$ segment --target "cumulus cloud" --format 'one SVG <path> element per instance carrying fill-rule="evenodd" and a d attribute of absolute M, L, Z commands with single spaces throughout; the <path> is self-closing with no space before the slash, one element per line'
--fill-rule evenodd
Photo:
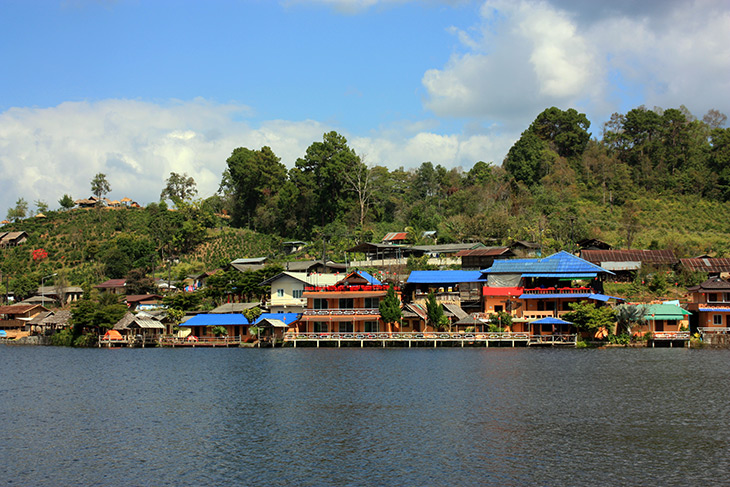
<path fill-rule="evenodd" d="M 272 120 L 252 124 L 247 106 L 214 104 L 202 99 L 159 104 L 134 100 L 109 99 L 96 102 L 69 102 L 48 108 L 13 108 L 0 114 L 0 170 L 7 176 L 0 181 L 0 211 L 6 211 L 21 196 L 34 208 L 35 200 L 43 200 L 55 209 L 59 198 L 68 193 L 75 199 L 89 197 L 91 179 L 98 173 L 105 173 L 111 186 L 110 200 L 129 197 L 143 205 L 157 200 L 169 172 L 186 173 L 196 180 L 201 198 L 217 192 L 226 160 L 234 148 L 270 146 L 289 168 L 305 154 L 307 147 L 331 130 L 337 130 L 348 138 L 350 145 L 370 163 L 395 168 L 401 166 L 409 168 L 428 160 L 448 167 L 463 166 L 468 169 L 478 160 L 493 160 L 493 155 L 503 150 L 506 142 L 484 136 L 440 135 L 430 130 L 436 125 L 430 121 L 401 123 L 367 137 L 352 136 L 346 132 L 313 120 L 300 121 Z"/>
<path fill-rule="evenodd" d="M 677 107 L 683 103 L 699 117 L 712 107 L 727 113 L 730 108 L 726 95 L 730 81 L 730 44 L 726 42 L 730 26 L 730 14 L 725 3 L 717 1 L 697 2 L 676 1 L 648 2 L 621 1 L 604 3 L 557 0 L 551 2 L 535 0 L 489 0 L 484 2 L 476 25 L 451 29 L 462 48 L 443 67 L 426 71 L 422 80 L 427 92 L 425 106 L 441 117 L 465 117 L 496 122 L 517 137 L 539 112 L 553 105 L 563 108 L 573 107 L 586 113 L 594 123 L 594 129 L 614 111 L 623 111 L 643 103 L 648 106 Z"/>
<path fill-rule="evenodd" d="M 127 196 L 143 204 L 157 199 L 169 172 L 187 173 L 196 180 L 201 195 L 208 196 L 217 190 L 226 159 L 234 148 L 242 146 L 258 148 L 268 144 L 289 165 L 304 153 L 308 145 L 319 139 L 328 128 L 314 121 L 291 122 L 283 121 L 269 121 L 252 128 L 243 118 L 250 112 L 246 106 L 213 104 L 201 99 L 186 102 L 176 101 L 160 104 L 131 100 L 110 99 L 97 102 L 68 102 L 51 108 L 13 108 L 0 114 L 0 168 L 5 176 L 0 184 L 0 208 L 10 207 L 21 196 L 33 206 L 35 200 L 43 200 L 55 208 L 60 197 L 68 193 L 75 199 L 90 196 L 90 180 L 99 172 L 106 174 L 112 189 L 110 196 L 114 200 Z"/>

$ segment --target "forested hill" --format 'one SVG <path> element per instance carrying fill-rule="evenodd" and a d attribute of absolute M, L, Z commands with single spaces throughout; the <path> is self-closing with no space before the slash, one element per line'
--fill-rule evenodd
<path fill-rule="evenodd" d="M 725 116 L 713 110 L 698 120 L 684 108 L 663 110 L 639 108 L 612 117 L 596 136 L 585 116 L 572 109 L 550 108 L 541 113 L 512 147 L 502 165 L 478 161 L 469 170 L 451 169 L 430 161 L 410 170 L 368 165 L 336 131 L 325 134 L 322 141 L 314 142 L 288 171 L 271 148 L 236 148 L 228 159 L 219 194 L 192 201 L 194 180 L 173 174 L 183 191 L 167 193 L 175 203 L 174 212 L 163 203 L 140 208 L 71 210 L 45 212 L 47 218 L 27 218 L 22 208 L 12 209 L 7 216 L 17 221 L 2 227 L 3 231 L 25 230 L 31 238 L 23 247 L 1 249 L 0 272 L 18 285 L 37 286 L 43 276 L 55 273 L 63 274 L 71 284 L 92 284 L 140 269 L 148 273 L 172 272 L 174 277 L 214 268 L 237 257 L 271 256 L 273 260 L 282 259 L 281 242 L 289 239 L 309 241 L 309 257 L 320 257 L 324 238 L 331 259 L 342 261 L 344 249 L 361 241 L 379 241 L 386 232 L 409 230 L 415 244 L 424 230 L 437 230 L 439 242 L 479 241 L 494 246 L 516 239 L 540 242 L 546 250 L 575 249 L 575 242 L 588 237 L 602 239 L 617 248 L 671 248 L 680 257 L 709 253 L 720 257 L 730 255 L 730 135 Z M 71 198 L 64 194 L 62 206 Z"/>

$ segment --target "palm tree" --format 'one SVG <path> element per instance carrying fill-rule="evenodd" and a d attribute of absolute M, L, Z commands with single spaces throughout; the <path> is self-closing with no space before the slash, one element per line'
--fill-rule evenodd
<path fill-rule="evenodd" d="M 647 305 L 639 305 L 623 304 L 615 307 L 615 315 L 617 319 L 618 328 L 616 334 L 618 335 L 621 329 L 625 330 L 628 335 L 631 335 L 631 329 L 634 324 L 642 324 L 646 321 L 645 316 L 647 312 Z"/>

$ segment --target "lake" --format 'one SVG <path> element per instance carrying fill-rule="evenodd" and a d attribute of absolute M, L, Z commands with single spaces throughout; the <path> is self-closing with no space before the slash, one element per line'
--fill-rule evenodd
<path fill-rule="evenodd" d="M 378 485 L 460 486 L 465 485 L 727 485 L 730 460 L 730 350 L 610 349 L 601 350 L 500 348 L 478 349 L 301 349 L 82 349 L 0 346 L 3 376 L 0 382 L 0 485 L 37 486 L 90 485 L 118 486 L 199 485 Z"/>

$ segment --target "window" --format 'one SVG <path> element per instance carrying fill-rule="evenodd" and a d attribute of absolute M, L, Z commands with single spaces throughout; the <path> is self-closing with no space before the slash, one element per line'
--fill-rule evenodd
<path fill-rule="evenodd" d="M 715 293 L 709 293 L 708 296 L 708 302 L 717 302 L 717 294 Z"/>
<path fill-rule="evenodd" d="M 314 322 L 313 325 L 313 332 L 316 333 L 327 333 L 328 331 L 328 323 L 326 322 Z"/>
<path fill-rule="evenodd" d="M 364 332 L 369 333 L 375 333 L 379 331 L 379 325 L 377 321 L 366 321 L 364 324 Z"/>
<path fill-rule="evenodd" d="M 277 297 L 279 298 L 283 298 L 284 296 L 284 290 L 283 288 L 279 288 L 278 290 L 277 288 Z"/>
<path fill-rule="evenodd" d="M 313 298 L 313 309 L 317 309 L 324 310 L 328 309 L 328 304 L 326 299 L 317 298 Z"/>
<path fill-rule="evenodd" d="M 494 312 L 497 313 L 502 312 L 503 310 L 503 306 L 501 305 L 495 305 L 494 308 Z"/>
<path fill-rule="evenodd" d="M 713 317 L 713 325 L 718 326 L 722 326 L 722 315 L 720 314 L 714 314 Z"/>
<path fill-rule="evenodd" d="M 379 307 L 379 303 L 380 299 L 377 297 L 367 298 L 367 296 L 364 300 L 364 308 L 370 309 L 374 309 Z"/>
<path fill-rule="evenodd" d="M 351 298 L 340 298 L 339 301 L 339 309 L 353 309 L 354 307 L 354 300 Z"/>
<path fill-rule="evenodd" d="M 341 322 L 339 325 L 339 332 L 342 333 L 353 333 L 353 323 L 349 322 Z"/>
<path fill-rule="evenodd" d="M 303 290 L 299 289 L 297 290 L 293 290 L 293 298 L 297 299 L 301 299 L 303 296 Z"/>

